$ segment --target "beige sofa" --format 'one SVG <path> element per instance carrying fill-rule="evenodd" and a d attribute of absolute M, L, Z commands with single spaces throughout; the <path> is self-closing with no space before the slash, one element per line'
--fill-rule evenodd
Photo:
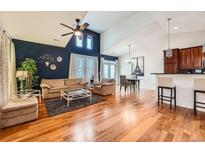
<path fill-rule="evenodd" d="M 86 87 L 88 83 L 79 78 L 72 78 L 70 79 L 42 79 L 41 82 L 40 87 L 41 85 L 42 93 L 42 98 L 44 99 L 48 99 L 53 98 L 60 97 L 60 91 L 67 89 L 73 89 L 82 88 L 86 88 Z"/>
<path fill-rule="evenodd" d="M 0 128 L 3 128 L 26 122 L 37 119 L 38 117 L 38 99 L 35 97 L 31 97 L 31 98 L 19 100 L 20 101 L 14 101 L 10 100 L 7 104 L 0 109 Z"/>
<path fill-rule="evenodd" d="M 116 89 L 116 81 L 113 79 L 102 79 L 102 81 L 98 83 L 94 83 L 94 85 L 92 91 L 93 93 L 105 96 L 106 95 L 110 95 L 115 93 Z"/>

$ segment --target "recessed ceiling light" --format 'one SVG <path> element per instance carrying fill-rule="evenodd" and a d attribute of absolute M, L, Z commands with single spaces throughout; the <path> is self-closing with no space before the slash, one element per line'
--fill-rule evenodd
<path fill-rule="evenodd" d="M 176 30 L 180 28 L 178 26 L 174 26 L 173 29 Z"/>

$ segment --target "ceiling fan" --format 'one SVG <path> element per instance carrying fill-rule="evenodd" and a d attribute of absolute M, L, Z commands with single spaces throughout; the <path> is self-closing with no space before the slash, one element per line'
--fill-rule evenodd
<path fill-rule="evenodd" d="M 61 23 L 59 24 L 66 27 L 72 30 L 72 32 L 67 33 L 60 35 L 62 36 L 66 36 L 72 34 L 73 34 L 79 38 L 81 41 L 82 39 L 82 31 L 88 27 L 90 25 L 87 23 L 85 23 L 81 25 L 79 23 L 80 23 L 80 19 L 76 19 L 75 22 L 76 20 L 77 24 L 76 28 L 74 28 L 65 24 Z"/>

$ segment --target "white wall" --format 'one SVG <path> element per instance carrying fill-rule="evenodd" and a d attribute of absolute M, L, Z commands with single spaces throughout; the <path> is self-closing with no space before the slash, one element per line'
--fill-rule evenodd
<path fill-rule="evenodd" d="M 139 12 L 141 11 L 137 12 L 118 23 L 117 23 L 112 27 L 106 31 L 102 33 L 101 34 L 101 52 L 102 54 L 108 50 L 109 50 L 114 46 L 121 41 L 125 39 L 134 33 L 139 29 L 153 22 L 154 20 L 155 19 L 151 17 L 153 16 L 148 12 Z"/>
<path fill-rule="evenodd" d="M 156 39 L 148 42 L 143 46 L 141 46 L 132 50 L 131 49 L 131 53 L 132 57 L 140 56 L 144 56 L 145 60 L 145 75 L 146 76 L 142 77 L 141 87 L 147 89 L 155 89 L 155 76 L 150 73 L 163 72 L 163 52 L 161 52 L 167 48 L 167 38 L 165 34 L 164 32 L 164 34 L 157 36 Z M 202 45 L 205 41 L 205 31 L 197 31 L 199 32 L 180 33 L 176 34 L 172 34 L 171 39 L 171 47 L 174 48 L 181 48 L 195 46 Z M 131 72 L 129 64 L 125 62 L 125 59 L 128 58 L 128 53 L 119 57 L 119 74 L 129 76 L 127 77 L 131 76 Z M 144 36 L 144 39 L 146 39 L 146 36 Z"/>

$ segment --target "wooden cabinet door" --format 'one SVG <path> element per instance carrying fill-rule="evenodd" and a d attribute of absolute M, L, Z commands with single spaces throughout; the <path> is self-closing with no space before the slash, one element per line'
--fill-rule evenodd
<path fill-rule="evenodd" d="M 166 51 L 164 51 L 164 64 L 177 63 L 178 63 L 178 49 L 172 49 L 172 57 L 168 58 L 166 56 Z"/>
<path fill-rule="evenodd" d="M 180 49 L 179 52 L 179 69 L 192 69 L 191 56 L 191 49 L 190 48 L 186 48 L 184 49 Z"/>
<path fill-rule="evenodd" d="M 203 67 L 203 55 L 202 46 L 198 47 L 195 47 L 191 48 L 191 55 L 192 67 L 195 68 L 199 68 Z"/>
<path fill-rule="evenodd" d="M 185 68 L 188 69 L 192 69 L 192 65 L 191 56 L 191 50 L 189 47 L 185 53 L 186 57 L 186 63 Z"/>
<path fill-rule="evenodd" d="M 169 63 L 171 64 L 165 64 L 164 67 L 164 73 L 177 73 L 178 69 L 177 64 L 173 63 L 174 64 Z"/>
<path fill-rule="evenodd" d="M 177 73 L 178 71 L 178 54 L 179 50 L 177 49 L 172 49 L 172 57 L 168 58 L 166 56 L 166 51 L 164 51 L 164 73 Z"/>
<path fill-rule="evenodd" d="M 181 49 L 179 51 L 179 69 L 184 69 L 185 67 L 185 50 Z"/>

